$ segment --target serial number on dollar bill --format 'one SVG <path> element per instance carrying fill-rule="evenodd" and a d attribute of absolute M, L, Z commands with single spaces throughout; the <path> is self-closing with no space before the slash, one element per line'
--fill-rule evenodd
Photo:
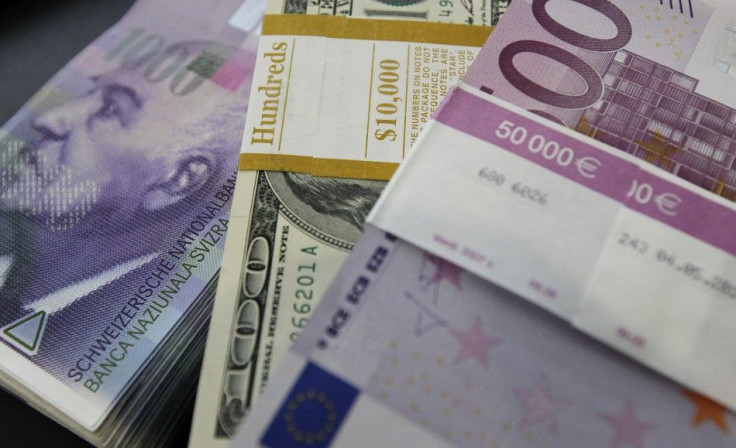
<path fill-rule="evenodd" d="M 291 341 L 295 341 L 306 324 L 313 306 L 311 302 L 314 297 L 314 291 L 311 287 L 315 284 L 316 263 L 297 266 L 298 275 L 295 280 L 299 287 L 295 292 L 295 301 L 293 304 L 293 311 L 297 315 L 291 318 L 291 329 L 289 337 Z"/>

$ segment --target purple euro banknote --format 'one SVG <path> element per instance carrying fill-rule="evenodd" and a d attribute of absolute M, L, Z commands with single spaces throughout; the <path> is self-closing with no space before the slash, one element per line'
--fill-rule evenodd
<path fill-rule="evenodd" d="M 631 154 L 698 186 L 731 200 L 736 201 L 736 90 L 730 87 L 736 85 L 736 27 L 736 4 L 727 0 L 575 0 L 571 1 L 523 0 L 512 4 L 479 55 L 464 80 L 471 85 Z"/>
<path fill-rule="evenodd" d="M 732 432 L 736 417 L 721 406 L 666 379 L 571 328 L 565 321 L 446 261 L 369 225 L 366 232 L 326 295 L 303 334 L 286 357 L 234 441 L 232 447 L 293 448 L 302 446 L 360 448 L 376 447 L 588 447 L 638 448 L 671 447 L 731 447 L 736 441 Z"/>
<path fill-rule="evenodd" d="M 207 308 L 202 309 L 204 295 L 211 297 L 221 259 L 258 36 L 234 16 L 243 0 L 139 0 L 124 18 L 85 49 L 58 73 L 0 130 L 0 369 L 7 387 L 63 421 L 77 422 L 79 432 L 97 429 L 143 371 L 174 336 L 187 339 L 182 323 L 206 320 Z M 181 354 L 163 353 L 171 359 Z"/>

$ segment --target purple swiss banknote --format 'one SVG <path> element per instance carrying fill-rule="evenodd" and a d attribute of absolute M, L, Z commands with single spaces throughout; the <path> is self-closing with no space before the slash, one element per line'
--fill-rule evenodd
<path fill-rule="evenodd" d="M 139 0 L 124 18 L 96 40 L 59 72 L 0 130 L 0 368 L 10 388 L 22 396 L 36 397 L 34 403 L 80 425 L 78 431 L 94 431 L 144 370 L 174 337 L 184 340 L 203 329 L 221 259 L 258 36 L 233 18 L 243 0 Z M 180 354 L 162 354 L 176 359 Z"/>

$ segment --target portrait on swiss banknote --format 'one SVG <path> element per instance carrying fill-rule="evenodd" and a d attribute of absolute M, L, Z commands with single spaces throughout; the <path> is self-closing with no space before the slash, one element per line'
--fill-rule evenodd
<path fill-rule="evenodd" d="M 63 339 L 63 349 L 46 351 L 39 355 L 55 364 L 77 358 L 69 352 L 80 351 L 110 322 L 111 314 L 129 306 L 128 315 L 140 309 L 177 269 L 178 259 L 214 229 L 218 234 L 209 241 L 223 237 L 225 224 L 213 229 L 218 220 L 227 217 L 247 101 L 244 82 L 253 67 L 239 66 L 226 73 L 228 61 L 238 58 L 238 47 L 202 41 L 179 41 L 165 47 L 166 61 L 157 65 L 147 52 L 98 71 L 85 72 L 77 67 L 75 73 L 52 81 L 54 87 L 19 113 L 5 131 L 0 149 L 0 266 L 0 327 L 35 310 L 50 314 L 44 342 L 48 349 Z M 88 324 L 71 332 L 69 325 L 83 313 Z M 58 365 L 65 377 L 69 366 Z M 201 272 L 205 284 L 211 276 Z M 186 311 L 186 304 L 181 303 L 180 313 Z"/>

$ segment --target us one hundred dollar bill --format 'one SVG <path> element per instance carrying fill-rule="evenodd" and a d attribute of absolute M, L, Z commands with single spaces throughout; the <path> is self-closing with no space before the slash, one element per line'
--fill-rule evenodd
<path fill-rule="evenodd" d="M 235 199 L 225 257 L 228 261 L 224 264 L 198 392 L 190 446 L 224 446 L 267 382 L 270 370 L 298 334 L 359 235 L 364 219 L 383 187 L 384 182 L 312 177 L 307 174 L 287 174 L 274 171 L 255 173 L 241 170 Z M 314 120 L 320 107 L 333 115 L 346 114 L 334 102 L 322 103 L 321 98 L 325 35 L 344 33 L 355 22 L 334 18 L 310 17 L 316 21 L 285 17 L 291 15 L 320 14 L 319 8 L 290 8 L 286 3 L 268 2 L 268 12 L 284 14 L 266 18 L 260 51 L 261 65 L 256 69 L 264 83 L 254 88 L 265 96 L 253 104 L 262 112 L 277 103 L 285 108 L 287 89 L 294 108 L 301 108 L 299 117 L 289 122 L 299 126 Z M 475 53 L 473 49 L 451 49 L 416 43 L 417 58 L 422 58 L 426 51 L 429 61 L 419 63 L 419 71 L 430 73 L 449 70 L 450 54 L 457 59 L 461 51 L 467 57 L 463 62 L 463 74 Z M 302 35 L 289 38 L 269 34 L 269 26 L 295 33 L 299 24 L 326 26 L 313 32 L 319 36 Z M 385 21 L 367 21 L 356 31 L 365 34 L 367 28 L 388 37 L 397 29 L 395 23 L 406 27 L 407 21 L 394 22 L 392 29 Z M 262 202 L 257 191 L 279 198 L 301 198 L 295 207 L 282 199 L 269 215 L 261 212 Z M 441 98 L 437 87 L 432 106 L 428 96 L 426 110 L 417 112 L 417 125 L 426 122 Z M 401 58 L 412 58 L 408 42 L 395 47 L 389 42 L 366 42 L 371 46 L 387 45 L 388 51 L 401 51 Z M 307 241 L 305 247 L 295 243 L 284 244 L 284 265 L 279 265 L 281 233 L 285 227 L 290 230 L 285 240 Z M 294 101 L 293 90 L 285 87 L 291 78 L 304 92 L 314 94 L 303 101 Z M 362 167 L 347 172 L 351 176 L 386 178 L 396 168 L 394 163 L 380 175 L 361 175 Z M 286 68 L 297 58 L 303 63 L 302 76 L 292 76 Z M 255 277 L 264 286 L 252 297 L 245 290 L 246 277 L 252 286 Z M 295 307 L 296 294 L 310 296 L 307 306 Z M 273 226 L 277 226 L 262 238 L 253 230 Z M 351 45 L 344 45 L 339 57 L 349 57 Z M 349 67 L 349 62 L 335 58 L 333 65 Z M 450 79 L 445 76 L 436 86 L 449 87 Z M 410 24 L 418 35 L 427 32 L 415 26 L 429 23 Z M 298 283 L 304 274 L 303 282 L 315 282 L 305 289 Z M 308 272 L 310 265 L 319 264 L 319 271 Z M 331 15 L 345 15 L 344 11 L 334 8 Z M 322 53 L 317 59 L 310 55 L 315 49 Z M 322 46 L 311 46 L 310 39 L 320 41 Z M 351 9 L 350 13 L 359 17 L 359 9 Z M 301 43 L 298 51 L 293 48 L 297 39 Z M 404 71 L 410 59 L 402 59 Z M 340 26 L 339 31 L 331 30 L 328 26 Z M 351 80 L 344 73 L 346 87 Z M 282 80 L 268 84 L 269 78 Z M 271 224 L 277 215 L 279 224 Z M 315 253 L 310 253 L 309 247 L 316 247 Z M 505 2 L 491 2 L 500 7 Z M 274 95 L 284 100 L 274 101 Z"/>
<path fill-rule="evenodd" d="M 226 258 L 234 263 L 225 263 L 198 393 L 190 446 L 223 446 L 267 383 L 268 373 L 296 336 L 360 233 L 364 219 L 383 187 L 384 182 L 351 180 L 350 177 L 387 179 L 395 168 L 395 163 L 376 163 L 380 170 L 366 170 L 362 162 L 356 166 L 346 162 L 339 165 L 343 171 L 323 170 L 318 174 L 340 176 L 345 180 L 267 171 L 257 175 L 242 171 L 233 209 L 233 219 L 240 220 L 228 238 Z M 317 3 L 294 4 L 270 1 L 266 11 L 278 15 L 265 17 L 256 75 L 262 83 L 251 89 L 260 97 L 250 103 L 258 112 L 248 114 L 244 138 L 248 138 L 252 124 L 281 115 L 281 134 L 287 114 L 289 124 L 310 133 L 309 125 L 324 112 L 338 122 L 354 112 L 364 120 L 360 126 L 341 133 L 341 138 L 366 144 L 365 120 L 373 115 L 365 112 L 369 95 L 382 95 L 377 84 L 374 92 L 367 88 L 365 71 L 396 54 L 392 73 L 403 78 L 402 101 L 391 102 L 408 108 L 409 132 L 396 142 L 401 152 L 412 143 L 453 79 L 462 76 L 475 55 L 475 48 L 424 43 L 433 32 L 441 39 L 470 40 L 479 46 L 489 31 L 476 27 L 427 23 L 429 16 L 420 14 L 410 17 L 421 22 L 366 20 L 360 22 L 335 16 L 366 17 L 361 8 L 376 9 L 379 4 L 357 3 L 344 10 L 345 3 L 320 3 L 331 10 L 314 7 Z M 266 237 L 253 244 L 252 229 L 264 227 L 267 217 L 260 211 L 256 185 L 269 185 L 275 197 L 301 197 L 301 205 L 295 209 L 281 199 L 279 221 L 291 229 L 291 238 L 305 238 L 320 250 L 312 255 L 295 244 L 288 245 L 290 269 L 279 271 L 278 259 L 279 241 Z M 312 272 L 308 306 L 294 308 L 302 272 L 296 262 L 304 263 L 303 273 L 308 274 L 306 266 L 316 262 L 320 267 L 318 272 Z M 256 266 L 261 266 L 260 280 L 266 286 L 255 301 L 239 285 L 254 278 Z M 498 0 L 489 3 L 498 18 L 509 2 Z M 329 54 L 332 79 L 323 81 L 325 56 Z M 417 85 L 407 90 L 409 63 Z M 250 264 L 248 255 L 270 254 L 258 263 Z M 318 169 L 310 160 L 298 170 L 308 172 Z M 370 36 L 384 40 L 337 39 L 341 37 Z M 274 294 L 278 277 L 279 291 L 282 283 L 289 287 L 284 294 Z M 390 36 L 407 36 L 404 43 L 391 42 Z M 311 153 L 305 157 L 292 157 L 297 164 L 313 158 Z M 278 326 L 264 325 L 266 312 Z M 241 159 L 240 169 L 275 167 L 250 166 Z M 395 10 L 405 12 L 413 7 L 406 2 Z M 426 6 L 426 2 L 416 2 L 414 11 Z M 339 52 L 324 52 L 332 43 Z M 258 313 L 246 319 L 244 315 L 257 309 Z M 257 330 L 252 327 L 254 317 L 259 321 Z M 340 140 L 332 136 L 332 146 L 338 145 Z M 298 62 L 302 71 L 292 73 Z M 405 103 L 414 101 L 414 111 Z M 409 19 L 397 13 L 393 18 Z M 449 37 L 445 33 L 461 33 Z"/>
<path fill-rule="evenodd" d="M 228 236 L 199 388 L 190 443 L 192 447 L 223 447 L 235 433 L 241 421 L 267 385 L 273 369 L 301 332 L 325 291 L 360 235 L 365 218 L 384 187 L 385 182 L 317 177 L 297 173 L 240 171 L 238 177 Z"/>

